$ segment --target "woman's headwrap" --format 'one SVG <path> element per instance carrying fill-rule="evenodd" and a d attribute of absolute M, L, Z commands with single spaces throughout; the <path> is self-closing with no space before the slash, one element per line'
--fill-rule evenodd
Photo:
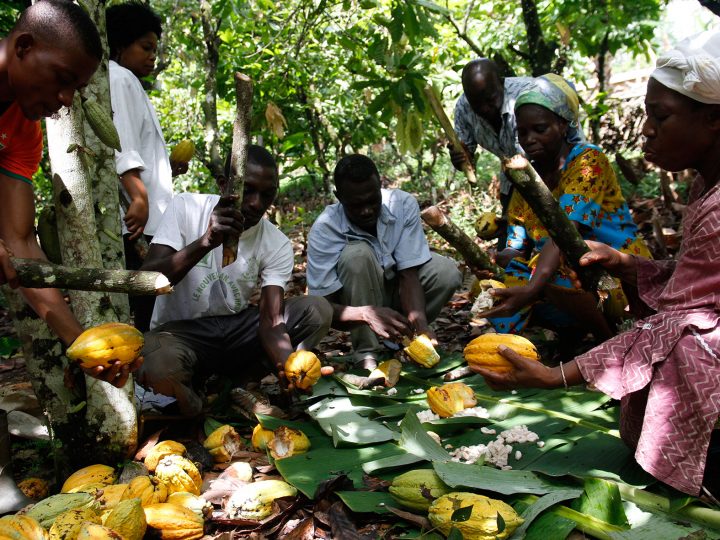
<path fill-rule="evenodd" d="M 515 111 L 522 105 L 533 104 L 541 106 L 548 109 L 567 121 L 571 128 L 577 128 L 579 115 L 579 98 L 573 86 L 560 76 L 552 73 L 535 78 L 533 87 L 521 93 L 515 101 Z"/>
<path fill-rule="evenodd" d="M 656 68 L 650 76 L 667 87 L 696 101 L 707 104 L 720 104 L 720 32 L 712 32 L 708 31 L 686 39 L 677 44 L 675 48 L 659 56 L 656 63 Z"/>

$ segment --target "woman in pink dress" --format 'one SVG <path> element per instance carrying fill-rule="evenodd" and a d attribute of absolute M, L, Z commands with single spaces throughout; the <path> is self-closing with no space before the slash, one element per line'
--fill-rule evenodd
<path fill-rule="evenodd" d="M 720 493 L 720 433 L 717 428 L 720 408 L 720 33 L 704 34 L 680 43 L 677 48 L 659 57 L 648 85 L 645 103 L 647 116 L 643 129 L 645 158 L 670 172 L 693 168 L 698 172 L 683 221 L 683 243 L 676 261 L 655 261 L 624 253 L 600 243 L 588 242 L 592 250 L 581 258 L 581 265 L 600 264 L 622 282 L 629 298 L 637 298 L 635 307 L 648 314 L 630 330 L 563 365 L 551 368 L 523 358 L 501 345 L 499 350 L 516 368 L 505 375 L 478 369 L 493 388 L 569 386 L 586 382 L 621 402 L 620 436 L 635 452 L 635 458 L 641 467 L 661 481 L 687 494 L 698 495 L 708 490 L 717 497 Z"/>

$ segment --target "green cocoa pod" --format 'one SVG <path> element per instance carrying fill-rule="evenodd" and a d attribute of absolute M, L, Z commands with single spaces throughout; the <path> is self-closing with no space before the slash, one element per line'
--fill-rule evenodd
<path fill-rule="evenodd" d="M 451 492 L 451 488 L 444 483 L 432 469 L 420 469 L 406 472 L 396 477 L 389 488 L 390 495 L 402 506 L 413 510 L 423 511 L 427 511 L 433 501 L 437 498 L 447 493 Z"/>
<path fill-rule="evenodd" d="M 122 151 L 119 137 L 117 130 L 114 125 L 112 119 L 101 105 L 94 101 L 86 100 L 83 103 L 83 109 L 87 120 L 97 137 L 106 145 L 118 151 Z"/>

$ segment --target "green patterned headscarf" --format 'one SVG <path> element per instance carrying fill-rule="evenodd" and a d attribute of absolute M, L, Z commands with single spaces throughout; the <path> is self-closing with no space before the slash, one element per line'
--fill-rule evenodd
<path fill-rule="evenodd" d="M 577 127 L 579 115 L 579 101 L 577 93 L 567 81 L 558 75 L 550 73 L 536 78 L 534 82 L 534 87 L 521 93 L 515 101 L 515 111 L 522 105 L 533 104 L 541 106 L 553 112 L 568 122 L 571 127 Z"/>

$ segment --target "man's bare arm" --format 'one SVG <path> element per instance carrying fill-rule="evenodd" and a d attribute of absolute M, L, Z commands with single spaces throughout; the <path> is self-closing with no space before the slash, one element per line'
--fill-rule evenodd
<path fill-rule="evenodd" d="M 0 173 L 0 198 L 4 203 L 4 208 L 0 215 L 0 237 L 14 257 L 48 260 L 39 246 L 35 235 L 34 224 L 35 213 L 33 191 L 29 184 Z M 83 330 L 58 289 L 38 289 L 20 288 L 20 292 L 31 307 L 50 327 L 66 345 L 70 345 Z"/>

